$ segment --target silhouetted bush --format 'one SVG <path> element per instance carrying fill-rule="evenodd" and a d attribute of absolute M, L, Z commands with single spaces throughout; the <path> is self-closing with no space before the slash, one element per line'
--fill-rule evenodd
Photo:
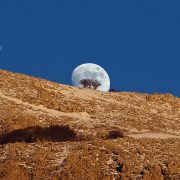
<path fill-rule="evenodd" d="M 120 92 L 120 91 L 113 88 L 108 91 L 110 92 Z"/>
<path fill-rule="evenodd" d="M 1 135 L 0 138 L 0 144 L 14 143 L 19 142 L 24 142 L 31 143 L 39 141 L 50 141 L 57 142 L 68 141 L 72 141 L 76 139 L 76 135 L 75 131 L 71 129 L 67 126 L 58 126 L 44 127 L 35 126 L 31 127 L 27 127 L 29 128 L 15 130 L 6 134 Z"/>
<path fill-rule="evenodd" d="M 108 135 L 108 139 L 110 139 L 123 138 L 124 137 L 123 133 L 121 131 L 115 130 L 117 131 L 110 131 Z"/>
<path fill-rule="evenodd" d="M 83 86 L 85 88 L 97 89 L 100 85 L 101 87 L 101 83 L 99 81 L 90 79 L 82 79 L 80 82 Z"/>

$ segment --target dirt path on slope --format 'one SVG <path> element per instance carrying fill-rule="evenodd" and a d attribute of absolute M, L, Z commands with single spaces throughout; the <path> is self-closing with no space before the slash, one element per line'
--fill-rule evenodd
<path fill-rule="evenodd" d="M 15 102 L 17 104 L 26 106 L 27 108 L 29 107 L 35 110 L 38 110 L 46 113 L 51 116 L 59 117 L 66 116 L 73 118 L 84 119 L 88 119 L 86 120 L 90 119 L 88 114 L 86 112 L 74 113 L 76 112 L 69 113 L 61 112 L 57 110 L 47 108 L 41 105 L 38 106 L 36 105 L 31 104 L 27 102 L 24 102 L 20 99 L 15 98 L 4 95 L 0 90 L 0 97 L 1 97 L 8 100 Z"/>
<path fill-rule="evenodd" d="M 30 109 L 37 111 L 41 111 L 38 113 L 45 113 L 49 115 L 50 116 L 57 117 L 57 118 L 65 116 L 68 117 L 70 117 L 76 120 L 76 123 L 81 122 L 82 122 L 86 123 L 87 127 L 89 125 L 90 127 L 94 123 L 87 113 L 85 112 L 75 113 L 77 112 L 68 113 L 57 111 L 59 110 L 50 109 L 41 105 L 37 106 L 38 105 L 31 104 L 27 102 L 24 102 L 20 99 L 15 98 L 8 96 L 4 95 L 0 90 L 0 97 L 4 98 L 5 99 L 9 100 L 16 103 L 16 104 L 23 105 L 26 107 Z M 161 133 L 145 132 L 137 133 L 139 132 L 135 133 L 131 133 L 126 135 L 128 136 L 137 139 L 149 138 L 152 139 L 166 139 L 175 138 L 180 139 L 180 136 L 168 133 Z M 98 123 L 97 120 L 96 123 Z"/>
<path fill-rule="evenodd" d="M 180 136 L 166 133 L 159 133 L 147 132 L 143 132 L 145 133 L 130 134 L 129 134 L 126 136 L 132 137 L 136 139 L 150 138 L 151 139 L 165 139 L 176 138 L 180 139 Z"/>

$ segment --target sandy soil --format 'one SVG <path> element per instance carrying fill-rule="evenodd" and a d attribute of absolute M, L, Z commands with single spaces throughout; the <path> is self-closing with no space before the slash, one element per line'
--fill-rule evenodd
<path fill-rule="evenodd" d="M 94 179 L 145 179 L 149 180 L 174 179 L 180 179 L 180 99 L 170 94 L 148 94 L 123 92 L 119 93 L 105 93 L 93 90 L 78 88 L 59 84 L 42 79 L 6 71 L 0 70 L 0 171 L 0 179 L 60 179 L 67 180 Z M 69 138 L 72 131 L 75 135 L 75 139 Z M 69 130 L 65 132 L 65 126 L 69 126 Z M 61 136 L 66 137 L 63 141 Z M 52 131 L 52 127 L 57 130 Z"/>

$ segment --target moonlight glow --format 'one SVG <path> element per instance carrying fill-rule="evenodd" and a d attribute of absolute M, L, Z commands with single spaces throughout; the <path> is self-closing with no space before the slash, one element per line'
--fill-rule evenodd
<path fill-rule="evenodd" d="M 87 63 L 79 66 L 73 71 L 72 76 L 72 81 L 73 85 L 79 87 L 83 87 L 83 85 L 79 82 L 83 79 L 90 79 L 99 81 L 101 84 L 102 85 L 98 87 L 97 90 L 108 92 L 110 88 L 110 79 L 107 73 L 101 66 L 91 63 Z"/>

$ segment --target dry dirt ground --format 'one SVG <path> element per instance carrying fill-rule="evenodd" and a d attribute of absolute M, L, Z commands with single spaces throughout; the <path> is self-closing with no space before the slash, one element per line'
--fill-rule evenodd
<path fill-rule="evenodd" d="M 45 80 L 11 72 L 0 70 L 0 179 L 20 180 L 45 179 L 89 180 L 138 179 L 156 180 L 171 179 L 180 180 L 180 98 L 174 96 L 170 94 L 156 94 L 150 95 L 146 94 L 122 92 L 120 93 L 105 93 L 88 89 L 83 89 L 55 83 Z"/>

